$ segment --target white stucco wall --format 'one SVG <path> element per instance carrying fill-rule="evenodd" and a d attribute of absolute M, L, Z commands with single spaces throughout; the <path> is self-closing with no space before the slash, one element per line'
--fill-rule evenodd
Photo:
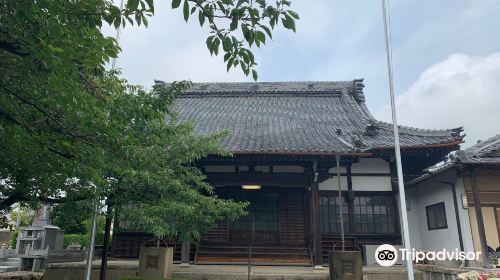
<path fill-rule="evenodd" d="M 411 189 L 406 192 L 407 204 L 407 208 L 409 207 L 407 214 L 410 231 L 410 239 L 411 247 L 421 249 L 422 247 L 420 235 L 420 229 L 419 231 L 420 225 L 419 214 L 417 200 L 417 189 Z M 398 201 L 399 203 L 399 198 Z"/>
<path fill-rule="evenodd" d="M 408 193 L 408 197 L 411 204 L 408 214 L 412 247 L 423 250 L 440 250 L 444 249 L 451 250 L 460 249 L 459 236 L 451 186 L 436 182 L 437 181 L 443 181 L 454 182 L 457 196 L 458 209 L 461 226 L 464 249 L 466 252 L 472 248 L 472 240 L 467 210 L 462 208 L 461 199 L 461 195 L 465 193 L 461 179 L 457 179 L 455 170 L 450 170 L 434 177 L 422 182 L 412 188 Z M 429 230 L 427 224 L 426 207 L 444 201 L 448 228 L 443 229 Z"/>
<path fill-rule="evenodd" d="M 354 191 L 391 191 L 392 189 L 390 177 L 390 170 L 388 162 L 384 161 L 383 159 L 373 158 L 362 158 L 359 163 L 354 163 L 351 168 L 353 188 Z M 335 176 L 319 184 L 319 190 L 338 190 L 336 175 Z M 347 176 L 341 176 L 341 190 L 347 190 Z M 345 167 L 340 167 L 340 172 L 344 174 L 347 172 Z M 336 172 L 336 168 L 331 168 L 328 172 L 335 174 Z M 373 177 L 368 175 L 373 174 Z"/>

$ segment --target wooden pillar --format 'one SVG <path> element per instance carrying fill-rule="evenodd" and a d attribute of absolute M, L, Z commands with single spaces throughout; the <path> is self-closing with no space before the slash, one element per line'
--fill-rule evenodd
<path fill-rule="evenodd" d="M 313 242 L 314 264 L 316 266 L 321 266 L 322 262 L 322 252 L 321 239 L 320 220 L 319 197 L 319 183 L 315 181 L 311 183 L 311 202 L 312 228 Z"/>
<path fill-rule="evenodd" d="M 484 224 L 481 206 L 480 201 L 476 175 L 476 170 L 475 166 L 471 165 L 470 167 L 471 185 L 472 189 L 474 206 L 478 228 L 481 250 L 483 258 L 483 265 L 485 268 L 489 268 L 488 253 L 488 248 L 486 240 Z"/>
<path fill-rule="evenodd" d="M 355 216 L 354 203 L 355 195 L 353 189 L 352 179 L 352 175 L 351 164 L 350 164 L 346 167 L 347 175 L 347 179 L 348 199 L 348 207 L 349 215 L 350 219 L 349 220 L 350 230 L 352 233 L 355 228 L 355 220 L 354 222 Z"/>
<path fill-rule="evenodd" d="M 395 228 L 399 233 L 403 232 L 401 223 L 402 215 L 400 207 L 399 198 L 398 178 L 397 177 L 396 165 L 394 160 L 390 160 L 389 163 L 391 182 L 391 187 L 393 195 L 393 199 L 395 208 Z M 403 244 L 403 240 L 401 235 L 400 234 L 399 238 L 401 244 Z M 405 208 L 404 211 L 408 211 Z"/>

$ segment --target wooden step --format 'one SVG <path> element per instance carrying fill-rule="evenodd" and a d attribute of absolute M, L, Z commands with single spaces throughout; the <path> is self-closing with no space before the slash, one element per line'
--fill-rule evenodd
<path fill-rule="evenodd" d="M 303 258 L 291 259 L 293 258 L 288 259 L 278 258 L 252 258 L 251 261 L 252 265 L 284 265 L 307 266 L 312 265 L 310 259 Z M 195 263 L 198 264 L 239 264 L 243 265 L 248 263 L 248 258 L 223 257 L 198 257 Z"/>

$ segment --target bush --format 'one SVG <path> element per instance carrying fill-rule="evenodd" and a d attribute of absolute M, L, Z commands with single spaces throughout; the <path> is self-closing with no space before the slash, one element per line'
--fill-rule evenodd
<path fill-rule="evenodd" d="M 15 249 L 17 244 L 17 238 L 19 234 L 19 233 L 20 232 L 16 231 L 12 234 L 11 238 L 10 243 L 11 248 Z"/>
<path fill-rule="evenodd" d="M 82 246 L 83 249 L 83 247 L 87 248 L 89 236 L 86 234 L 66 234 L 68 235 L 64 235 L 63 246 L 64 249 L 73 244 L 78 244 Z"/>

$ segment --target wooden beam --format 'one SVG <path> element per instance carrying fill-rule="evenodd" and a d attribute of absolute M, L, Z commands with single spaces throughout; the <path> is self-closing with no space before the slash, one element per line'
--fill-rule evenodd
<path fill-rule="evenodd" d="M 314 265 L 321 265 L 322 263 L 321 255 L 322 253 L 321 238 L 320 221 L 319 198 L 319 184 L 316 182 L 311 182 L 311 203 L 312 209 L 311 213 L 312 217 L 312 225 L 314 256 Z"/>
<path fill-rule="evenodd" d="M 476 217 L 478 227 L 479 235 L 481 250 L 483 258 L 483 268 L 489 268 L 488 251 L 488 246 L 486 240 L 485 230 L 479 194 L 476 175 L 476 170 L 475 166 L 471 165 L 469 170 L 471 175 L 471 183 L 473 194 L 473 198 Z"/>
<path fill-rule="evenodd" d="M 305 187 L 309 185 L 311 180 L 310 174 L 305 173 L 301 174 L 293 173 L 255 173 L 250 172 L 246 173 L 206 173 L 207 179 L 212 185 L 217 187 L 232 186 L 239 186 L 245 184 L 252 184 L 281 187 Z"/>

